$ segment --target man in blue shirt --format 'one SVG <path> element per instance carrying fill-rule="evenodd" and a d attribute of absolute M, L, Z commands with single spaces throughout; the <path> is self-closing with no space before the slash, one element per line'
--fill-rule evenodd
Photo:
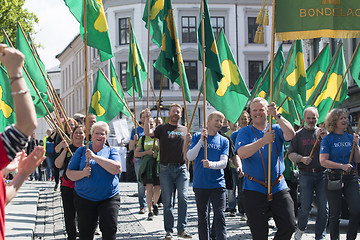
<path fill-rule="evenodd" d="M 244 195 L 245 211 L 247 215 L 253 239 L 258 240 L 263 240 L 268 239 L 268 218 L 271 214 L 275 222 L 278 229 L 274 239 L 290 239 L 295 229 L 295 219 L 293 202 L 289 193 L 289 190 L 282 175 L 285 168 L 283 156 L 283 145 L 284 141 L 289 141 L 295 136 L 295 132 L 290 123 L 277 112 L 275 103 L 271 103 L 268 107 L 268 103 L 264 98 L 257 97 L 250 103 L 250 114 L 253 121 L 253 125 L 242 128 L 239 132 L 236 140 L 235 149 L 242 160 L 243 170 L 245 177 L 243 185 L 244 191 Z M 270 169 L 271 171 L 271 188 L 270 195 L 267 195 L 268 161 L 268 154 L 269 144 L 272 144 L 271 163 Z M 269 114 L 273 116 L 278 124 L 273 124 L 272 131 L 268 130 L 269 126 L 267 122 L 267 118 Z"/>

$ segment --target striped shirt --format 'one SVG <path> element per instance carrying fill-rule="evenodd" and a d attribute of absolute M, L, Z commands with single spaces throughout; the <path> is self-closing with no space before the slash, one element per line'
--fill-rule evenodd
<path fill-rule="evenodd" d="M 14 124 L 10 125 L 11 126 L 6 127 L 4 131 L 1 135 L 1 139 L 8 156 L 9 160 L 11 161 L 15 158 L 16 154 L 17 153 L 24 149 L 27 145 L 29 138 L 25 136 L 25 135 L 15 128 Z"/>

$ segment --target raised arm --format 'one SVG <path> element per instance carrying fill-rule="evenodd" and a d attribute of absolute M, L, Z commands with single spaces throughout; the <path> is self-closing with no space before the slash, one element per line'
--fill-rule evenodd
<path fill-rule="evenodd" d="M 57 145 L 61 145 L 62 149 L 62 151 L 60 155 L 55 159 L 55 166 L 60 169 L 63 167 L 66 155 L 68 151 L 67 149 L 68 145 L 66 141 L 64 139 L 61 143 Z"/>
<path fill-rule="evenodd" d="M 275 133 L 273 129 L 270 133 L 270 131 L 266 131 L 264 134 L 264 136 L 256 141 L 238 148 L 237 153 L 240 158 L 241 159 L 245 159 L 250 157 L 253 155 L 260 149 L 264 146 L 271 143 L 275 140 Z"/>
<path fill-rule="evenodd" d="M 280 126 L 283 132 L 284 139 L 287 141 L 289 141 L 293 139 L 295 135 L 295 131 L 290 122 L 283 117 L 277 112 L 275 103 L 272 102 L 269 106 L 269 112 L 275 119 Z"/>

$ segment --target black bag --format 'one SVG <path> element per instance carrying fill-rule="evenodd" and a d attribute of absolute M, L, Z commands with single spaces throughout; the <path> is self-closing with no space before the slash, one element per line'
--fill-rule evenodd
<path fill-rule="evenodd" d="M 134 160 L 133 162 L 134 156 L 134 150 L 130 150 L 132 151 L 128 151 L 126 157 L 126 181 L 129 182 L 137 182 L 135 171 Z"/>
<path fill-rule="evenodd" d="M 327 180 L 327 189 L 330 190 L 338 190 L 342 189 L 343 186 L 342 175 L 341 173 L 337 173 L 327 172 L 326 176 Z"/>
<path fill-rule="evenodd" d="M 234 185 L 232 177 L 232 173 L 230 165 L 230 161 L 229 160 L 225 169 L 224 167 L 224 175 L 226 187 L 227 190 L 232 190 Z"/>

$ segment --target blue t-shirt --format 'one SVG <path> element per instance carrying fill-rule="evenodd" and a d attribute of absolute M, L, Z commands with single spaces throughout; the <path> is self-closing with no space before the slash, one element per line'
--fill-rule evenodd
<path fill-rule="evenodd" d="M 320 154 L 329 154 L 329 160 L 330 160 L 337 163 L 348 164 L 349 159 L 352 148 L 354 136 L 348 133 L 340 134 L 331 133 L 326 136 L 325 136 L 321 142 L 321 145 Z M 355 166 L 353 160 L 351 163 L 354 168 Z"/>
<path fill-rule="evenodd" d="M 119 183 L 118 175 L 111 174 L 90 158 L 89 160 L 89 164 L 91 168 L 91 174 L 89 178 L 85 177 L 75 182 L 75 190 L 78 195 L 83 198 L 93 201 L 99 201 L 111 198 L 119 193 L 118 185 Z M 68 169 L 73 170 L 81 170 L 85 167 L 87 163 L 85 155 L 86 147 L 79 147 L 75 152 L 69 162 Z M 115 148 L 109 147 L 105 145 L 99 152 L 95 153 L 96 155 L 116 161 L 120 161 L 120 156 L 118 152 Z M 88 148 L 92 150 L 92 144 Z"/>
<path fill-rule="evenodd" d="M 234 145 L 235 145 L 237 137 L 238 134 L 240 129 L 239 129 L 235 131 L 231 134 L 230 138 Z"/>
<path fill-rule="evenodd" d="M 282 174 L 285 169 L 284 161 L 283 148 L 283 144 L 285 140 L 283 136 L 283 132 L 278 124 L 274 124 L 272 129 L 275 131 L 275 141 L 272 145 L 271 177 L 271 184 Z M 242 163 L 243 171 L 247 174 L 262 182 L 265 182 L 265 178 L 264 169 L 261 156 L 260 149 L 255 154 L 248 158 L 242 159 Z M 235 152 L 241 147 L 252 143 L 263 137 L 269 126 L 268 125 L 264 131 L 261 131 L 252 126 L 247 126 L 240 129 L 237 136 L 235 147 Z M 243 185 L 243 189 L 255 191 L 267 194 L 267 188 L 256 182 L 245 177 L 244 180 Z M 272 188 L 272 193 L 274 194 L 282 190 L 288 188 L 284 178 L 282 178 L 281 181 Z M 268 172 L 268 144 L 261 148 L 264 160 L 266 175 Z M 256 136 L 254 133 L 255 130 Z"/>
<path fill-rule="evenodd" d="M 138 141 L 144 134 L 144 128 L 140 126 L 138 126 L 137 129 Z M 131 132 L 130 140 L 134 140 L 135 130 L 135 128 L 133 128 Z"/>
<path fill-rule="evenodd" d="M 202 146 L 200 150 L 198 155 L 194 161 L 194 172 L 193 187 L 196 188 L 208 189 L 219 188 L 225 188 L 224 169 L 214 169 L 204 168 L 202 162 L 200 161 L 204 159 L 204 146 Z M 228 155 L 229 151 L 229 139 L 218 134 L 214 136 L 208 135 L 207 142 L 207 159 L 210 161 L 220 161 L 220 155 Z M 190 148 L 191 149 L 197 144 L 201 136 L 201 131 L 193 135 Z"/>

